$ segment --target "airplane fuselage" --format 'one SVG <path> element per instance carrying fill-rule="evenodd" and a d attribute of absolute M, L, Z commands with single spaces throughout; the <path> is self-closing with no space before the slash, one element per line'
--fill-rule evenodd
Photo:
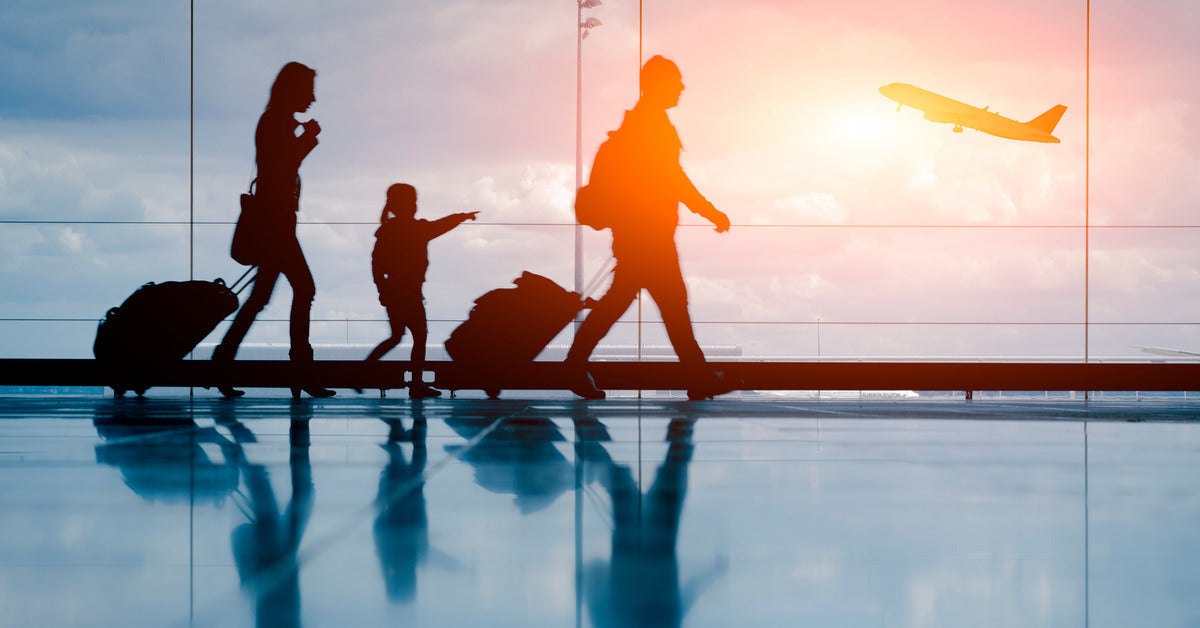
<path fill-rule="evenodd" d="M 884 96 L 904 106 L 909 106 L 924 112 L 925 119 L 940 123 L 950 123 L 955 125 L 954 132 L 961 132 L 962 127 L 972 128 L 997 137 L 1016 140 L 1049 143 L 1060 143 L 1059 139 L 1051 134 L 1066 107 L 1060 104 L 1026 124 L 952 99 L 908 84 L 892 83 L 878 89 Z"/>

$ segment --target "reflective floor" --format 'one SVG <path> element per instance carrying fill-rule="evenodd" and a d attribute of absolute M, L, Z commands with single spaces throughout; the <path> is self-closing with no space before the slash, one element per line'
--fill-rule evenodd
<path fill-rule="evenodd" d="M 1200 406 L 1196 401 L 1106 402 L 829 401 L 433 400 L 350 398 L 297 402 L 275 398 L 205 399 L 0 398 L 0 626 L 1194 626 L 1200 623 Z"/>

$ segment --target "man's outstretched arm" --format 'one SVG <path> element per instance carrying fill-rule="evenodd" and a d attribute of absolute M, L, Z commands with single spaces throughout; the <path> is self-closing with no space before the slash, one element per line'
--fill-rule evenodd
<path fill-rule="evenodd" d="M 727 231 L 730 227 L 730 221 L 727 215 L 719 210 L 699 192 L 688 176 L 681 169 L 680 173 L 681 181 L 681 200 L 690 210 L 713 223 L 719 233 Z"/>

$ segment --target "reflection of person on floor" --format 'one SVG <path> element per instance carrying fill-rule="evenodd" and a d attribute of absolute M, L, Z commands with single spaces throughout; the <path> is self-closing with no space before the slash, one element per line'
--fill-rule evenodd
<path fill-rule="evenodd" d="M 127 404 L 123 400 L 110 404 L 97 405 L 93 422 L 102 441 L 94 447 L 97 462 L 119 468 L 126 486 L 148 502 L 163 501 L 191 502 L 209 501 L 219 506 L 238 487 L 239 469 L 235 462 L 241 447 L 212 427 L 199 427 L 189 416 L 189 408 L 166 405 Z M 219 458 L 210 455 L 202 445 L 214 445 L 222 452 Z"/>
<path fill-rule="evenodd" d="M 473 467 L 475 483 L 490 492 L 513 496 L 515 504 L 524 516 L 546 508 L 574 485 L 574 472 L 570 464 L 554 443 L 566 441 L 558 426 L 550 419 L 538 417 L 519 417 L 511 415 L 511 410 L 496 409 L 494 417 L 473 413 L 469 416 L 446 418 L 446 425 L 469 442 L 494 425 L 496 426 L 459 458 Z"/>
<path fill-rule="evenodd" d="M 287 278 L 293 293 L 290 317 L 290 358 L 295 368 L 292 393 L 299 398 L 301 389 L 314 397 L 328 397 L 335 393 L 317 384 L 313 361 L 313 350 L 309 340 L 310 315 L 315 293 L 314 281 L 296 235 L 296 224 L 300 193 L 299 169 L 302 161 L 317 146 L 320 127 L 314 118 L 300 124 L 294 116 L 307 110 L 315 100 L 314 91 L 315 71 L 299 63 L 290 62 L 281 69 L 270 91 L 269 100 L 256 128 L 255 139 L 257 173 L 257 188 L 255 195 L 262 209 L 271 216 L 271 241 L 262 244 L 264 254 L 251 292 L 213 354 L 214 361 L 231 361 L 258 314 L 267 306 L 280 273 Z M 244 392 L 228 386 L 221 386 L 219 391 L 227 397 L 240 397 Z M 298 127 L 304 130 L 297 136 Z"/>
<path fill-rule="evenodd" d="M 389 187 L 372 255 L 372 274 L 379 293 L 379 301 L 386 309 L 392 334 L 372 350 L 365 360 L 376 361 L 400 343 L 406 327 L 414 335 L 411 355 L 412 371 L 409 396 L 416 399 L 440 396 L 441 392 L 423 383 L 423 373 L 427 335 L 427 320 L 422 289 L 429 263 L 428 246 L 430 241 L 446 233 L 468 220 L 474 220 L 478 212 L 456 213 L 431 221 L 417 218 L 417 192 L 412 185 L 398 183 Z"/>
<path fill-rule="evenodd" d="M 627 206 L 619 208 L 620 217 L 612 226 L 612 253 L 617 260 L 612 285 L 580 325 L 566 359 L 576 381 L 571 390 L 587 399 L 604 399 L 604 392 L 596 388 L 586 370 L 586 362 L 597 344 L 628 308 L 642 288 L 652 296 L 661 313 L 670 340 L 682 364 L 694 371 L 698 381 L 688 390 L 689 398 L 704 399 L 717 392 L 713 374 L 706 371 L 705 358 L 692 329 L 686 290 L 674 238 L 679 221 L 678 208 L 680 202 L 715 225 L 718 233 L 729 230 L 729 218 L 701 195 L 680 166 L 681 141 L 665 110 L 677 105 L 684 87 L 678 66 L 661 56 L 655 56 L 645 63 L 640 75 L 641 97 L 633 109 L 628 111 L 613 139 L 620 141 L 621 176 L 626 179 L 621 187 L 630 191 L 622 200 Z"/>
<path fill-rule="evenodd" d="M 374 536 L 387 596 L 392 603 L 401 604 L 411 603 L 416 599 L 417 585 L 417 566 L 427 563 L 455 572 L 462 570 L 462 565 L 455 559 L 429 543 L 429 528 L 424 492 L 424 472 L 427 459 L 425 414 L 421 402 L 414 402 L 411 408 L 413 423 L 412 430 L 405 430 L 399 418 L 381 417 L 389 426 L 388 441 L 382 446 L 388 454 L 388 463 L 381 474 L 376 503 L 377 513 L 374 525 Z M 403 443 L 412 443 L 412 456 L 406 460 Z"/>
<path fill-rule="evenodd" d="M 416 598 L 417 565 L 424 560 L 429 550 L 428 523 L 424 493 L 424 471 L 426 463 L 425 420 L 415 418 L 411 432 L 405 432 L 399 424 L 399 419 L 389 419 L 390 431 L 387 443 L 383 447 L 388 455 L 388 463 L 381 474 L 376 504 L 378 511 L 374 525 L 374 535 L 388 599 L 394 603 L 410 603 Z M 412 440 L 411 460 L 406 461 L 400 439 Z"/>
<path fill-rule="evenodd" d="M 312 511 L 314 492 L 309 454 L 308 420 L 311 416 L 311 405 L 305 401 L 293 401 L 290 440 L 291 500 L 281 513 L 265 465 L 243 463 L 243 472 L 246 484 L 250 521 L 235 529 L 232 538 L 234 557 L 243 588 L 249 590 L 255 597 L 256 627 L 292 627 L 301 625 L 299 569 L 296 554 Z"/>
<path fill-rule="evenodd" d="M 579 425 L 581 456 L 587 463 L 601 465 L 600 475 L 613 500 L 613 526 L 610 562 L 597 561 L 590 564 L 585 573 L 585 593 L 592 623 L 598 627 L 681 626 L 684 617 L 700 595 L 727 571 L 726 557 L 718 557 L 711 567 L 681 583 L 676 546 L 682 509 L 687 490 L 687 474 L 694 447 L 691 439 L 694 419 L 675 419 L 668 426 L 668 452 L 643 500 L 630 466 L 616 464 L 605 450 L 588 436 L 604 431 L 602 426 Z"/>

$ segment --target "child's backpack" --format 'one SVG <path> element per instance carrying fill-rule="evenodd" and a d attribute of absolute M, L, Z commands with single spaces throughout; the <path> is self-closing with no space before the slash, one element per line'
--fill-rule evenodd
<path fill-rule="evenodd" d="M 387 258 L 389 251 L 394 251 L 399 244 L 398 240 L 400 235 L 394 225 L 384 222 L 376 231 L 375 236 L 376 240 L 372 250 L 371 258 L 373 271 L 375 269 L 386 270 L 388 267 Z M 379 277 L 378 273 L 372 272 L 378 282 Z M 377 284 L 378 289 L 383 287 Z"/>
<path fill-rule="evenodd" d="M 413 241 L 411 225 L 404 225 L 395 220 L 389 220 L 384 222 L 376 232 L 376 241 L 372 251 L 372 262 L 373 276 L 377 279 L 386 272 L 388 279 L 382 284 L 377 283 L 377 288 L 382 292 L 388 290 L 388 286 L 406 285 L 414 282 L 419 283 L 423 279 L 427 261 L 424 256 L 424 249 Z"/>

